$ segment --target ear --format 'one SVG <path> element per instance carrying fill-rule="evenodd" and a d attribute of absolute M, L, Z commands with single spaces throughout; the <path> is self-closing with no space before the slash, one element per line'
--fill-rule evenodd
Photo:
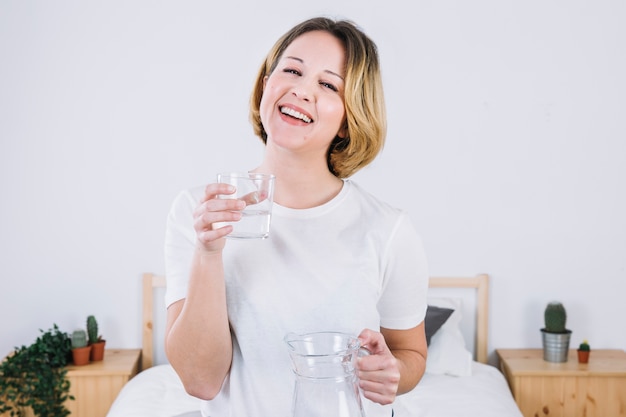
<path fill-rule="evenodd" d="M 270 76 L 265 75 L 267 76 L 264 76 L 263 81 L 263 90 L 265 90 L 266 84 L 269 77 Z"/>
<path fill-rule="evenodd" d="M 347 122 L 348 121 L 344 120 L 340 128 L 337 133 L 337 136 L 343 139 L 345 139 L 347 136 L 348 138 L 348 127 Z"/>

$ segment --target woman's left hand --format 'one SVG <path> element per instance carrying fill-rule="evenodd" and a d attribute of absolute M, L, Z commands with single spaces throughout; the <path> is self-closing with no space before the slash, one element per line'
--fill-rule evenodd
<path fill-rule="evenodd" d="M 358 337 L 361 342 L 361 346 L 369 351 L 370 355 L 363 356 L 358 359 L 357 364 L 358 375 L 361 389 L 365 398 L 383 405 L 390 404 L 394 401 L 396 397 L 401 376 L 397 359 L 396 359 L 387 345 L 382 334 L 372 330 L 364 329 Z"/>

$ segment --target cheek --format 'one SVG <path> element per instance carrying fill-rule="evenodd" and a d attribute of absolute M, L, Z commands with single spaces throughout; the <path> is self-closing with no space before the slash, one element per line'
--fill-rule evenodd
<path fill-rule="evenodd" d="M 335 120 L 339 123 L 342 123 L 345 118 L 345 106 L 342 100 L 338 100 L 327 107 L 327 112 L 332 115 Z"/>
<path fill-rule="evenodd" d="M 278 99 L 279 95 L 280 95 L 279 86 L 274 82 L 272 78 L 270 78 L 265 82 L 260 104 L 260 110 L 267 109 L 271 109 L 272 107 Z"/>
<path fill-rule="evenodd" d="M 261 119 L 262 121 L 268 116 L 268 112 L 269 112 L 272 106 L 271 103 L 271 94 L 270 90 L 266 88 L 263 93 L 259 106 L 259 110 Z"/>

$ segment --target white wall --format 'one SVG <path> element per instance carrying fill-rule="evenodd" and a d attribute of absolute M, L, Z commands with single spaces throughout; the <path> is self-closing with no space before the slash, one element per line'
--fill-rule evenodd
<path fill-rule="evenodd" d="M 472 275 L 483 271 L 492 275 L 490 350 L 505 347 L 539 347 L 544 303 L 560 299 L 568 310 L 574 344 L 587 337 L 593 348 L 626 348 L 626 332 L 615 333 L 609 325 L 626 316 L 626 80 L 626 3 L 620 0 L 570 1 L 457 1 L 376 2 L 323 0 L 311 3 L 257 2 L 147 1 L 114 1 L 104 2 L 3 0 L 0 4 L 0 262 L 1 273 L 0 354 L 32 340 L 55 322 L 68 333 L 94 313 L 111 348 L 140 346 L 140 276 L 143 271 L 163 272 L 163 230 L 169 204 L 180 189 L 210 181 L 218 170 L 254 168 L 263 151 L 247 120 L 248 95 L 260 60 L 277 37 L 298 21 L 317 14 L 351 17 L 378 42 L 382 58 L 389 114 L 388 143 L 381 158 L 354 178 L 380 197 L 409 210 L 423 236 L 434 275 Z"/>

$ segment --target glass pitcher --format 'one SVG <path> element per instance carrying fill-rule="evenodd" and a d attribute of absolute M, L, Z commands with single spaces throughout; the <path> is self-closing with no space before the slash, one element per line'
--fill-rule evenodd
<path fill-rule="evenodd" d="M 289 333 L 284 340 L 287 345 L 292 363 L 292 369 L 296 378 L 292 407 L 292 417 L 365 417 L 355 367 L 356 360 L 360 353 L 367 354 L 366 350 L 360 348 L 360 341 L 356 337 L 346 334 L 334 332 L 320 332 L 300 335 Z"/>

